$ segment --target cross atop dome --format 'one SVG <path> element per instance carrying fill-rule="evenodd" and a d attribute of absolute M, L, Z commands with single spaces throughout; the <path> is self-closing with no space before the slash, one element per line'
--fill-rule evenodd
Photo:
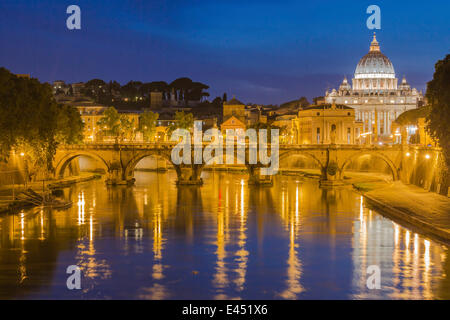
<path fill-rule="evenodd" d="M 376 34 L 374 31 L 373 39 L 370 46 L 370 52 L 377 51 L 379 52 L 380 50 L 379 44 L 376 38 Z"/>

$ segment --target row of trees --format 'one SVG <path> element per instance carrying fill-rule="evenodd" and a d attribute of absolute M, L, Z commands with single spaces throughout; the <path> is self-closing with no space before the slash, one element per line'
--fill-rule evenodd
<path fill-rule="evenodd" d="M 82 141 L 83 124 L 77 110 L 70 106 L 58 104 L 53 98 L 51 86 L 47 84 L 42 84 L 36 79 L 18 77 L 4 68 L 0 68 L 0 162 L 8 162 L 12 149 L 29 158 L 32 167 L 47 171 L 52 169 L 53 158 L 60 143 L 73 144 Z"/>
<path fill-rule="evenodd" d="M 130 141 L 134 140 L 138 131 L 142 133 L 144 141 L 151 142 L 155 140 L 157 122 L 159 118 L 159 114 L 151 111 L 146 111 L 139 116 L 139 122 L 137 126 L 127 114 L 121 114 L 113 107 L 109 107 L 104 113 L 102 118 L 97 123 L 103 136 L 113 137 L 117 144 L 126 140 Z M 171 121 L 165 133 L 170 136 L 176 129 L 180 128 L 189 130 L 193 127 L 194 121 L 194 117 L 192 113 L 185 113 L 183 110 L 175 113 L 174 121 Z M 268 130 L 269 136 L 272 129 L 278 129 L 281 136 L 282 135 L 287 133 L 287 128 L 275 126 L 271 123 L 265 123 L 259 122 L 249 127 L 257 130 L 264 129 Z"/>
<path fill-rule="evenodd" d="M 145 142 L 154 141 L 155 138 L 157 122 L 159 118 L 159 114 L 151 111 L 146 111 L 139 116 L 139 123 L 135 124 L 129 116 L 125 114 L 120 114 L 114 107 L 110 107 L 105 110 L 103 117 L 97 123 L 103 135 L 113 137 L 117 143 L 122 142 L 125 140 L 133 141 L 135 138 L 138 131 L 142 133 Z M 166 133 L 170 135 L 175 129 L 180 128 L 188 129 L 192 127 L 194 122 L 194 118 L 192 113 L 186 113 L 183 111 L 180 112 L 176 112 L 174 121 L 170 123 Z"/>
<path fill-rule="evenodd" d="M 283 108 L 295 110 L 302 109 L 309 106 L 310 104 L 306 97 L 302 96 L 302 97 L 296 100 L 290 101 L 282 104 L 281 103 L 280 108 L 284 109 Z"/>
<path fill-rule="evenodd" d="M 169 84 L 163 81 L 149 82 L 131 81 L 122 86 L 118 82 L 114 81 L 106 82 L 100 79 L 93 79 L 85 83 L 82 93 L 87 96 L 93 98 L 96 102 L 108 105 L 114 105 L 119 106 L 122 104 L 128 105 L 132 104 L 138 107 L 143 106 L 148 106 L 149 100 L 150 92 L 155 91 L 162 92 L 164 100 L 170 100 L 172 92 L 175 96 L 175 100 L 182 101 L 186 105 L 191 101 L 200 101 L 204 98 L 210 95 L 205 90 L 209 89 L 209 86 L 202 83 L 193 81 L 189 78 L 183 77 L 175 80 Z"/>

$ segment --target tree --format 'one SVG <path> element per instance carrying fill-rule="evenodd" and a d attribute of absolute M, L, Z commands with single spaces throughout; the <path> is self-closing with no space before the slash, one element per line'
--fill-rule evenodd
<path fill-rule="evenodd" d="M 189 78 L 183 77 L 175 80 L 170 84 L 170 87 L 175 90 L 177 100 L 183 101 L 185 93 L 189 90 L 192 84 L 192 80 Z"/>
<path fill-rule="evenodd" d="M 112 96 L 120 94 L 121 85 L 116 81 L 110 81 L 108 84 L 108 93 Z"/>
<path fill-rule="evenodd" d="M 135 125 L 132 119 L 128 115 L 124 114 L 119 114 L 117 110 L 113 107 L 109 107 L 109 108 L 105 110 L 103 116 L 97 123 L 101 130 L 104 135 L 114 137 L 116 143 L 122 142 L 126 140 L 131 141 L 135 139 L 135 135 L 136 131 Z"/>
<path fill-rule="evenodd" d="M 201 101 L 204 97 L 208 97 L 209 93 L 203 91 L 209 89 L 209 86 L 206 85 L 199 82 L 192 82 L 191 86 L 188 89 L 185 95 L 185 100 L 186 104 L 190 101 Z"/>
<path fill-rule="evenodd" d="M 120 125 L 119 126 L 119 138 L 121 142 L 126 141 L 124 140 L 133 141 L 135 140 L 136 129 L 135 125 L 133 121 L 128 115 L 124 114 L 120 114 L 119 121 Z"/>
<path fill-rule="evenodd" d="M 170 90 L 169 86 L 166 82 L 162 81 L 156 81 L 149 83 L 149 91 L 151 91 L 162 92 L 163 94 L 164 99 L 169 99 Z"/>
<path fill-rule="evenodd" d="M 156 130 L 156 123 L 159 117 L 159 113 L 154 113 L 151 111 L 147 111 L 140 115 L 139 120 L 139 131 L 142 132 L 144 140 L 148 142 L 149 141 L 151 141 L 154 137 Z"/>
<path fill-rule="evenodd" d="M 169 125 L 168 132 L 170 136 L 174 130 L 181 128 L 179 129 L 184 129 L 189 130 L 193 127 L 194 119 L 193 114 L 191 113 L 185 114 L 184 110 L 180 112 L 177 111 L 175 115 L 175 121 Z"/>
<path fill-rule="evenodd" d="M 81 119 L 79 112 L 74 108 L 70 106 L 66 105 L 60 105 L 60 109 L 57 115 L 57 128 L 56 139 L 59 143 L 66 144 L 72 144 L 81 143 L 83 140 L 83 129 L 84 125 Z"/>
<path fill-rule="evenodd" d="M 218 107 L 222 108 L 223 102 L 224 102 L 221 97 L 216 97 L 211 103 Z"/>
<path fill-rule="evenodd" d="M 193 82 L 190 78 L 182 77 L 184 78 L 179 78 L 173 81 L 169 86 L 174 89 L 176 93 L 177 99 L 180 101 L 184 101 L 185 105 L 188 105 L 189 101 L 201 101 L 204 96 L 209 96 L 209 93 L 203 91 L 210 88 L 206 85 L 199 82 Z"/>
<path fill-rule="evenodd" d="M 317 96 L 319 97 L 314 97 L 313 100 L 314 105 L 317 105 L 319 101 L 324 99 L 324 97 L 322 96 Z"/>
<path fill-rule="evenodd" d="M 288 102 L 282 103 L 278 109 L 283 110 L 298 111 L 298 109 L 302 109 L 310 105 L 310 104 L 306 97 L 302 97 L 296 100 L 293 100 Z"/>
<path fill-rule="evenodd" d="M 138 97 L 140 92 L 140 89 L 143 83 L 139 81 L 130 81 L 125 85 L 121 87 L 121 93 L 122 97 L 125 97 L 131 100 L 137 100 L 136 97 Z"/>
<path fill-rule="evenodd" d="M 93 79 L 85 83 L 82 92 L 83 94 L 89 97 L 91 97 L 97 100 L 99 100 L 101 95 L 105 94 L 107 90 L 107 85 L 103 80 L 99 79 Z"/>
<path fill-rule="evenodd" d="M 443 59 L 437 62 L 435 66 L 435 72 L 432 80 L 428 82 L 426 96 L 431 109 L 428 119 L 428 130 L 433 138 L 438 141 L 443 150 L 447 165 L 447 167 L 450 167 L 450 98 L 450 54 Z"/>
<path fill-rule="evenodd" d="M 108 135 L 114 137 L 117 143 L 119 142 L 120 130 L 120 126 L 121 124 L 120 119 L 120 115 L 117 110 L 113 107 L 108 107 L 105 111 L 102 118 L 99 120 L 97 124 L 99 125 L 100 129 L 104 135 Z"/>
<path fill-rule="evenodd" d="M 36 79 L 19 78 L 4 68 L 0 68 L 0 161 L 8 161 L 12 149 L 17 150 L 24 154 L 30 165 L 31 170 L 35 172 L 41 171 L 45 174 L 53 169 L 53 159 L 57 148 L 60 143 L 76 143 L 81 142 L 83 126 L 80 115 L 76 109 L 70 106 L 58 104 L 53 98 L 52 89 L 49 84 L 42 84 Z"/>
<path fill-rule="evenodd" d="M 302 97 L 298 100 L 299 106 L 300 108 L 304 108 L 309 106 L 310 104 L 306 97 L 302 96 L 304 97 Z"/>

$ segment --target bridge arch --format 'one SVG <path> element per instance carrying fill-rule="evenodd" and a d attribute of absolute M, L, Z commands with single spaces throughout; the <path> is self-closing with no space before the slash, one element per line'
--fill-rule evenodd
<path fill-rule="evenodd" d="M 204 179 L 207 171 L 212 169 L 219 171 L 225 169 L 228 171 L 230 165 L 235 169 L 238 168 L 238 172 L 248 176 L 250 173 L 250 167 L 247 160 L 248 156 L 248 153 L 241 154 L 235 151 L 233 154 L 233 164 L 227 164 L 227 157 L 225 149 L 223 153 L 224 154 L 213 157 L 208 163 L 204 162 L 200 165 L 197 166 L 197 172 L 198 176 Z M 221 159 L 222 163 L 219 163 Z"/>
<path fill-rule="evenodd" d="M 377 150 L 363 150 L 363 151 L 355 153 L 346 158 L 346 160 L 345 160 L 340 168 L 342 178 L 346 168 L 352 161 L 357 159 L 365 155 L 369 155 L 382 160 L 388 167 L 390 170 L 394 181 L 398 180 L 399 178 L 399 170 L 392 160 L 388 157 L 381 152 L 383 151 Z"/>
<path fill-rule="evenodd" d="M 131 158 L 126 165 L 124 174 L 127 180 L 133 178 L 134 172 L 135 169 L 138 163 L 143 159 L 147 157 L 157 157 L 162 158 L 166 160 L 173 165 L 174 168 L 177 172 L 178 175 L 179 168 L 172 163 L 170 154 L 163 153 L 159 151 L 155 150 L 147 150 L 138 153 Z"/>
<path fill-rule="evenodd" d="M 66 169 L 70 162 L 79 157 L 84 156 L 95 159 L 96 160 L 101 164 L 103 165 L 107 173 L 109 170 L 109 166 L 108 164 L 102 157 L 95 153 L 87 151 L 78 151 L 76 152 L 69 153 L 63 156 L 57 163 L 55 169 L 55 177 L 58 178 L 62 178 L 64 177 L 64 173 Z"/>
<path fill-rule="evenodd" d="M 313 162 L 317 164 L 319 169 L 322 171 L 325 166 L 315 155 L 303 150 L 289 150 L 291 151 L 286 151 L 281 153 L 279 157 L 279 165 L 281 169 L 282 162 L 293 156 L 298 156 L 313 160 Z"/>

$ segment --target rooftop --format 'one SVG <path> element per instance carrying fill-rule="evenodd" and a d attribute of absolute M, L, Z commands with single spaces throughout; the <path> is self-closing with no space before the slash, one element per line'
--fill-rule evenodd
<path fill-rule="evenodd" d="M 320 105 L 313 105 L 305 108 L 299 111 L 312 110 L 319 110 L 330 109 L 332 108 L 332 104 L 324 104 Z M 337 104 L 336 106 L 336 110 L 351 110 L 354 109 L 350 107 L 345 105 Z"/>

